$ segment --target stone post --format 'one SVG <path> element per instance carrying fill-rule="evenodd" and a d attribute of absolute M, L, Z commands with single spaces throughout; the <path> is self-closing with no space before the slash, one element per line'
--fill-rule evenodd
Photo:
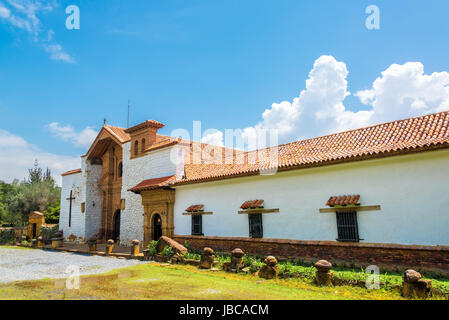
<path fill-rule="evenodd" d="M 108 255 L 112 254 L 114 245 L 114 240 L 110 239 L 107 242 L 106 251 L 106 255 Z"/>
<path fill-rule="evenodd" d="M 203 250 L 203 254 L 202 254 L 199 266 L 200 269 L 211 269 L 213 265 L 214 261 L 214 250 L 210 248 L 206 247 Z"/>
<path fill-rule="evenodd" d="M 90 238 L 89 238 L 87 242 L 88 246 L 88 252 L 93 252 L 97 251 L 97 239 L 96 237 L 92 237 Z"/>
<path fill-rule="evenodd" d="M 317 269 L 316 274 L 316 281 L 317 285 L 322 286 L 327 286 L 332 285 L 332 281 L 333 273 L 330 271 L 332 267 L 332 264 L 326 260 L 320 260 L 314 264 L 315 268 Z"/>
<path fill-rule="evenodd" d="M 237 272 L 244 267 L 243 260 L 244 252 L 239 248 L 235 248 L 237 249 L 232 250 L 231 255 L 232 253 L 231 262 L 224 263 L 223 266 L 224 270 L 230 272 Z"/>
<path fill-rule="evenodd" d="M 404 297 L 411 298 L 415 297 L 419 298 L 424 299 L 428 296 L 432 287 L 432 284 L 431 280 L 421 279 L 422 277 L 420 273 L 408 268 L 404 273 L 403 278 L 403 282 L 402 293 Z"/>
<path fill-rule="evenodd" d="M 43 238 L 44 237 L 40 236 L 37 238 L 37 247 L 42 248 L 44 244 L 43 243 Z"/>
<path fill-rule="evenodd" d="M 265 279 L 273 279 L 278 277 L 279 270 L 279 266 L 276 264 L 278 263 L 277 259 L 273 256 L 268 256 L 264 261 L 265 265 L 258 271 L 258 276 Z"/>
<path fill-rule="evenodd" d="M 37 239 L 32 239 L 31 243 L 33 244 L 31 246 L 34 248 L 38 247 L 37 246 Z"/>
<path fill-rule="evenodd" d="M 139 255 L 140 251 L 140 245 L 139 247 L 140 241 L 136 239 L 134 240 L 132 240 L 132 244 L 131 253 L 132 256 L 136 256 Z"/>
<path fill-rule="evenodd" d="M 54 238 L 51 239 L 52 244 L 52 248 L 55 249 L 63 246 L 63 232 L 61 229 L 54 234 Z"/>

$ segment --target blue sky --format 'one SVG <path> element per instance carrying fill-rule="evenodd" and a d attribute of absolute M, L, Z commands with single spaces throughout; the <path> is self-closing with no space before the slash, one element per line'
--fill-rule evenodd
<path fill-rule="evenodd" d="M 177 128 L 191 129 L 193 120 L 201 120 L 203 129 L 248 128 L 247 134 L 259 128 L 280 128 L 282 142 L 420 114 L 442 110 L 448 99 L 449 41 L 449 1 L 342 1 L 270 0 L 220 1 L 216 0 L 162 1 L 128 1 L 106 0 L 86 1 L 0 0 L 0 164 L 0 179 L 11 180 L 13 176 L 20 178 L 31 158 L 38 157 L 57 173 L 76 165 L 77 156 L 84 154 L 93 131 L 100 129 L 105 117 L 110 125 L 126 126 L 127 100 L 131 99 L 131 126 L 150 118 L 167 124 L 161 132 L 167 134 Z M 68 30 L 65 25 L 67 5 L 79 6 L 81 24 L 79 30 Z M 368 30 L 365 26 L 367 5 L 376 5 L 380 10 L 380 30 Z M 339 111 L 344 106 L 345 113 L 332 117 L 327 105 Z M 316 84 L 315 89 L 306 87 L 307 78 Z M 275 107 L 271 104 L 284 102 L 283 106 Z M 214 137 L 206 142 L 220 143 Z M 379 78 L 377 87 L 372 84 Z"/>

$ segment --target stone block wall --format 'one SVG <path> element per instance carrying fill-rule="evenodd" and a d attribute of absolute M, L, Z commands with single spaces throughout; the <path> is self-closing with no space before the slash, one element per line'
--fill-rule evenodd
<path fill-rule="evenodd" d="M 139 240 L 143 243 L 144 233 L 143 227 L 144 225 L 144 208 L 142 204 L 142 199 L 140 195 L 127 191 L 145 179 L 161 177 L 176 174 L 177 165 L 170 160 L 171 151 L 174 147 L 165 148 L 160 150 L 152 151 L 148 155 L 138 158 L 130 159 L 130 151 L 131 143 L 123 144 L 123 166 L 122 189 L 122 198 L 125 199 L 125 209 L 122 211 L 121 218 L 120 238 L 123 245 L 131 245 L 131 241 L 135 239 Z"/>
<path fill-rule="evenodd" d="M 85 206 L 85 238 L 87 239 L 100 231 L 101 221 L 101 211 L 102 207 L 101 196 L 101 189 L 99 184 L 102 174 L 102 165 L 93 165 L 83 159 L 82 158 L 82 162 L 84 162 L 85 167 L 84 184 L 86 189 Z"/>
<path fill-rule="evenodd" d="M 218 252 L 230 252 L 235 248 L 239 248 L 248 253 L 266 256 L 272 255 L 282 259 L 300 259 L 304 261 L 313 262 L 322 259 L 337 263 L 337 265 L 360 266 L 376 265 L 385 270 L 404 270 L 408 268 L 412 268 L 423 271 L 441 272 L 449 275 L 449 246 L 428 246 L 362 243 L 346 243 L 331 241 L 310 241 L 275 239 L 259 239 L 227 237 L 194 236 L 182 235 L 176 235 L 173 239 L 183 244 L 188 241 L 192 249 L 202 249 L 207 246 Z"/>

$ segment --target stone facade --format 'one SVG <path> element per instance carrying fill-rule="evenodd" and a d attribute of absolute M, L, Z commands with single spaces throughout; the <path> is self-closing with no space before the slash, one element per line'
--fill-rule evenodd
<path fill-rule="evenodd" d="M 102 200 L 101 191 L 99 187 L 100 181 L 102 174 L 102 169 L 101 165 L 94 165 L 87 162 L 83 158 L 83 170 L 85 173 L 85 184 L 86 188 L 85 209 L 85 220 L 89 223 L 86 223 L 85 228 L 85 233 L 84 238 L 87 239 L 93 236 L 99 232 L 101 227 L 101 216 Z"/>
<path fill-rule="evenodd" d="M 178 147 L 171 147 L 150 152 L 148 155 L 131 159 L 130 153 L 131 151 L 131 143 L 127 143 L 123 145 L 123 162 L 124 166 L 122 182 L 122 198 L 125 199 L 125 209 L 123 210 L 121 224 L 121 240 L 122 244 L 130 243 L 134 238 L 144 242 L 144 207 L 142 203 L 142 197 L 138 194 L 127 191 L 145 179 L 155 178 L 172 175 L 176 173 L 176 164 L 170 161 L 170 156 L 173 149 Z"/>

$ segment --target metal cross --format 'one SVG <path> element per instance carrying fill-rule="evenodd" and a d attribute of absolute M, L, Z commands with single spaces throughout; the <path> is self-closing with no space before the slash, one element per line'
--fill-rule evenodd
<path fill-rule="evenodd" d="M 73 192 L 71 189 L 70 193 L 70 197 L 68 198 L 66 198 L 66 200 L 70 200 L 69 213 L 69 227 L 71 227 L 71 223 L 72 207 L 72 200 L 73 200 L 76 198 L 72 196 L 72 192 Z"/>

